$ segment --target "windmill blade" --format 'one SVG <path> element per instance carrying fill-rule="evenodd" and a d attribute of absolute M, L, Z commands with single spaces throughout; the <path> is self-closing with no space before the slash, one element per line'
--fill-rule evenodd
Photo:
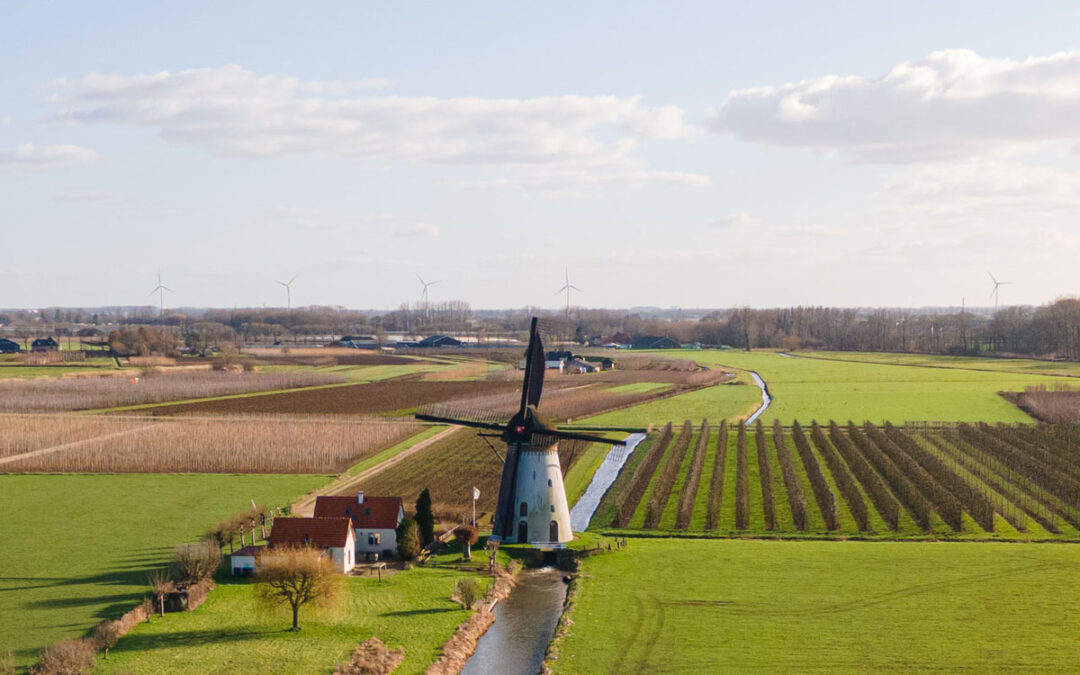
<path fill-rule="evenodd" d="M 567 432 L 556 430 L 546 430 L 534 432 L 532 436 L 532 445 L 539 447 L 549 447 L 557 442 L 561 439 L 570 440 L 577 440 L 589 442 L 602 443 L 618 446 L 625 446 L 626 442 L 622 440 L 615 440 L 583 433 Z"/>
<path fill-rule="evenodd" d="M 530 338 L 526 358 L 526 364 L 519 415 L 524 416 L 526 409 L 530 406 L 535 408 L 538 404 L 542 393 L 545 365 L 545 354 L 541 338 L 538 331 L 538 319 L 533 317 L 530 328 Z"/>
<path fill-rule="evenodd" d="M 418 420 L 482 429 L 501 432 L 505 431 L 505 425 L 492 424 L 464 419 L 451 418 L 417 413 L 413 417 Z"/>

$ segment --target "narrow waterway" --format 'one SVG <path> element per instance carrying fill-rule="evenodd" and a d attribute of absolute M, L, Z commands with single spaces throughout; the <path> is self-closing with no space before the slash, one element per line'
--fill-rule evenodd
<path fill-rule="evenodd" d="M 749 425 L 756 421 L 765 411 L 770 405 L 772 399 L 768 392 L 766 382 L 754 371 L 749 371 L 755 383 L 761 391 L 762 399 L 762 405 L 746 420 L 746 424 Z"/>
<path fill-rule="evenodd" d="M 626 446 L 613 446 L 595 473 L 585 492 L 570 511 L 571 527 L 574 532 L 582 532 L 586 530 L 593 515 L 601 500 L 617 477 L 623 466 L 636 447 L 647 435 L 640 433 L 634 433 L 625 438 Z"/>
<path fill-rule="evenodd" d="M 563 580 L 564 573 L 554 568 L 543 568 L 539 570 L 524 572 L 508 598 L 497 605 L 494 611 L 496 621 L 478 641 L 476 650 L 466 663 L 462 675 L 536 675 L 540 670 L 548 644 L 553 636 L 566 599 L 567 585 Z"/>

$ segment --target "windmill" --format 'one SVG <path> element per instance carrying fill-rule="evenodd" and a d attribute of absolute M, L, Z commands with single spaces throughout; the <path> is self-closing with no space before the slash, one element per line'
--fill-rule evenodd
<path fill-rule="evenodd" d="M 492 539 L 507 543 L 561 544 L 572 540 L 570 518 L 558 453 L 559 439 L 581 440 L 625 446 L 623 441 L 610 440 L 586 434 L 558 431 L 539 416 L 537 409 L 541 397 L 544 377 L 545 357 L 538 318 L 532 317 L 520 406 L 517 412 L 507 423 L 497 423 L 492 415 L 468 415 L 471 419 L 433 412 L 416 414 L 416 419 L 465 426 L 492 432 L 481 436 L 501 438 L 507 444 L 494 520 Z"/>
<path fill-rule="evenodd" d="M 565 268 L 565 283 L 563 287 L 556 291 L 555 296 L 565 291 L 566 295 L 566 307 L 565 312 L 567 320 L 569 318 L 570 300 L 570 290 L 581 292 L 583 291 L 570 283 L 568 275 L 568 268 Z"/>
<path fill-rule="evenodd" d="M 418 279 L 422 285 L 422 290 L 420 298 L 421 302 L 426 304 L 428 301 L 428 288 L 432 285 L 439 283 L 439 280 L 427 282 L 417 273 L 416 275 Z"/>
<path fill-rule="evenodd" d="M 158 269 L 157 275 L 158 285 L 148 294 L 152 296 L 155 292 L 159 294 L 159 314 L 163 316 L 163 295 L 166 290 L 171 293 L 175 292 L 172 289 L 164 285 L 162 281 L 160 269 Z"/>
<path fill-rule="evenodd" d="M 297 273 L 287 282 L 276 280 L 275 279 L 275 283 L 279 284 L 285 288 L 287 297 L 287 309 L 291 309 L 291 286 L 295 280 L 301 274 Z"/>
<path fill-rule="evenodd" d="M 990 295 L 995 300 L 994 308 L 996 313 L 998 309 L 998 303 L 999 287 L 1002 285 L 1007 285 L 1012 284 L 1015 282 L 1007 281 L 999 282 L 994 276 L 993 274 L 988 271 L 988 273 L 994 285 Z"/>

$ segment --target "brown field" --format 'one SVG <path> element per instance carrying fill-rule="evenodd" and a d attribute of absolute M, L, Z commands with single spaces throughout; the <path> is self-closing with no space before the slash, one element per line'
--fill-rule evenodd
<path fill-rule="evenodd" d="M 107 408 L 178 400 L 339 383 L 345 381 L 337 375 L 303 372 L 261 373 L 234 373 L 210 371 L 154 372 L 118 377 L 41 378 L 32 380 L 14 379 L 0 380 L 0 412 L 55 412 Z"/>
<path fill-rule="evenodd" d="M 278 351 L 262 351 L 252 355 L 256 357 L 258 363 L 268 365 L 296 365 L 319 366 L 345 365 L 358 366 L 422 364 L 428 362 L 421 359 L 408 359 L 389 355 L 356 350 L 327 350 L 295 350 L 309 353 L 299 354 L 292 352 L 286 355 L 282 354 Z"/>
<path fill-rule="evenodd" d="M 1080 391 L 1067 389 L 1049 390 L 1045 387 L 1030 387 L 1018 395 L 1013 394 L 1014 401 L 1019 407 L 1042 421 L 1054 423 L 1080 423 Z"/>
<path fill-rule="evenodd" d="M 156 408 L 153 413 L 159 415 L 210 414 L 310 414 L 333 415 L 367 415 L 392 413 L 409 410 L 420 406 L 474 398 L 494 394 L 507 394 L 518 390 L 519 384 L 504 382 L 467 381 L 463 382 L 431 382 L 398 379 L 317 390 L 279 393 L 271 395 L 194 403 Z"/>
<path fill-rule="evenodd" d="M 32 472 L 144 473 L 339 473 L 366 457 L 418 432 L 421 427 L 411 421 L 391 420 L 344 421 L 337 419 L 182 419 L 169 420 L 116 416 L 110 417 L 2 415 L 0 419 L 0 471 L 17 473 Z M 34 455 L 12 461 L 13 456 L 29 452 Z"/>

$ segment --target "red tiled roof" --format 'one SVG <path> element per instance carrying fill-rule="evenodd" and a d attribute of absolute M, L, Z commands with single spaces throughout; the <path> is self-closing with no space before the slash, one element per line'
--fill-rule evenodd
<path fill-rule="evenodd" d="M 357 496 L 318 496 L 316 501 L 314 515 L 318 517 L 347 517 L 352 519 L 354 529 L 395 529 L 399 523 L 398 517 L 404 507 L 402 497 L 379 497 L 365 496 L 363 504 L 359 503 Z"/>
<path fill-rule="evenodd" d="M 262 545 L 249 545 L 235 551 L 230 556 L 256 556 L 267 548 Z"/>
<path fill-rule="evenodd" d="M 315 518 L 278 518 L 274 520 L 269 540 L 269 547 L 292 546 L 311 546 L 316 548 L 345 547 L 348 543 L 351 522 L 346 518 L 313 517 Z"/>

